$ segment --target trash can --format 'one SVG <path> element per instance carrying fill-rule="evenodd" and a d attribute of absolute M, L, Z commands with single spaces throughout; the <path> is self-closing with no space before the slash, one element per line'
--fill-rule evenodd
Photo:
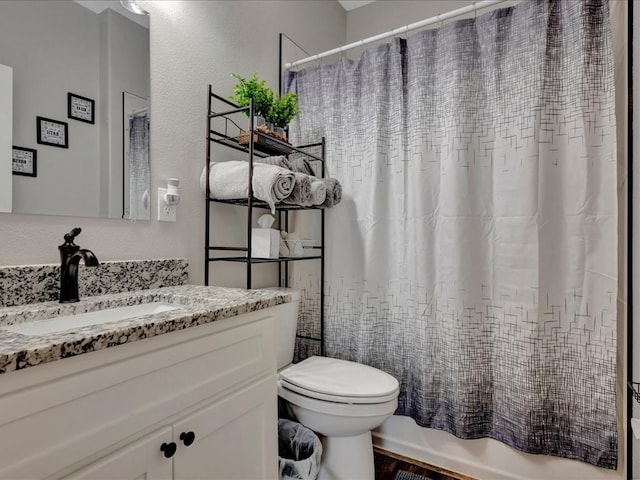
<path fill-rule="evenodd" d="M 320 470 L 322 450 L 322 445 L 317 435 L 311 430 L 299 423 L 286 419 L 278 419 L 278 426 L 279 468 L 279 479 L 304 480 L 315 480 Z"/>

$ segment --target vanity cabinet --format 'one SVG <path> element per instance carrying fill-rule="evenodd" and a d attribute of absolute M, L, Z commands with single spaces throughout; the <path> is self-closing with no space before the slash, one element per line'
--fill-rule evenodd
<path fill-rule="evenodd" d="M 157 432 L 149 435 L 138 441 L 113 453 L 81 470 L 64 478 L 71 480 L 102 479 L 134 480 L 142 478 L 151 480 L 156 479 L 171 479 L 173 475 L 172 461 L 162 461 L 157 457 L 158 446 L 171 441 L 172 432 L 170 427 L 165 427 Z"/>
<path fill-rule="evenodd" d="M 277 414 L 275 321 L 284 306 L 280 305 L 172 333 L 0 375 L 0 478 L 134 479 L 277 478 Z"/>
<path fill-rule="evenodd" d="M 67 480 L 112 479 L 123 480 L 145 478 L 149 480 L 168 479 L 247 479 L 272 478 L 273 465 L 268 464 L 272 461 L 273 431 L 273 404 L 264 400 L 273 396 L 275 379 L 269 377 L 256 384 L 203 408 L 186 418 L 147 436 L 66 477 Z"/>

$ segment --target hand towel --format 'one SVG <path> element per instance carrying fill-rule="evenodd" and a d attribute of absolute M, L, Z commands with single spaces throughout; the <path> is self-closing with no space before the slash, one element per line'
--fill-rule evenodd
<path fill-rule="evenodd" d="M 281 257 L 287 257 L 290 255 L 290 251 L 285 239 L 286 237 L 287 232 L 281 231 L 280 233 L 281 235 L 279 248 L 279 252 Z"/>
<path fill-rule="evenodd" d="M 252 188 L 254 197 L 267 203 L 271 209 L 271 213 L 275 214 L 275 204 L 292 194 L 295 181 L 293 173 L 278 166 L 259 163 L 255 163 L 253 167 Z M 209 186 L 211 198 L 218 199 L 240 199 L 248 197 L 248 179 L 249 163 L 245 161 L 228 161 L 226 162 L 215 162 L 210 164 Z M 203 169 L 200 182 L 202 191 L 206 191 L 206 169 Z"/>

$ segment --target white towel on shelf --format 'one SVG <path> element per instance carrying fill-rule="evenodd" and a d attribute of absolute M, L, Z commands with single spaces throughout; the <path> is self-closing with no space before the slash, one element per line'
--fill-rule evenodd
<path fill-rule="evenodd" d="M 239 199 L 245 199 L 248 195 L 248 179 L 249 163 L 245 161 L 229 161 L 225 162 L 214 162 L 210 164 L 209 186 L 211 198 L 224 200 Z M 290 195 L 294 186 L 294 176 L 292 172 L 278 166 L 259 163 L 254 163 L 253 167 L 252 188 L 254 197 L 267 203 L 271 207 L 271 212 L 275 214 L 275 204 L 281 201 Z M 207 191 L 205 182 L 206 172 L 206 167 L 201 175 L 200 184 L 202 191 Z"/>

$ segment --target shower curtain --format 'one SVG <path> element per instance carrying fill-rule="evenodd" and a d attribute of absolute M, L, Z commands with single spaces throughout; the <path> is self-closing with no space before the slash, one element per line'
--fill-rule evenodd
<path fill-rule="evenodd" d="M 293 141 L 305 143 L 327 137 L 327 171 L 343 183 L 343 203 L 327 212 L 327 239 L 324 335 L 327 355 L 367 363 L 393 374 L 402 383 L 397 414 L 411 416 L 421 426 L 444 430 L 464 439 L 491 437 L 526 452 L 571 458 L 614 470 L 617 465 L 616 386 L 617 201 L 613 66 L 608 2 L 601 0 L 565 1 L 529 1 L 370 48 L 355 61 L 343 58 L 337 64 L 316 66 L 287 74 L 287 90 L 299 93 L 301 114 L 292 126 Z M 300 283 L 308 277 L 296 266 Z"/>
<path fill-rule="evenodd" d="M 133 220 L 150 220 L 150 173 L 149 150 L 149 119 L 147 114 L 130 116 L 129 123 L 130 138 L 129 149 L 129 198 L 130 214 L 129 218 Z"/>

